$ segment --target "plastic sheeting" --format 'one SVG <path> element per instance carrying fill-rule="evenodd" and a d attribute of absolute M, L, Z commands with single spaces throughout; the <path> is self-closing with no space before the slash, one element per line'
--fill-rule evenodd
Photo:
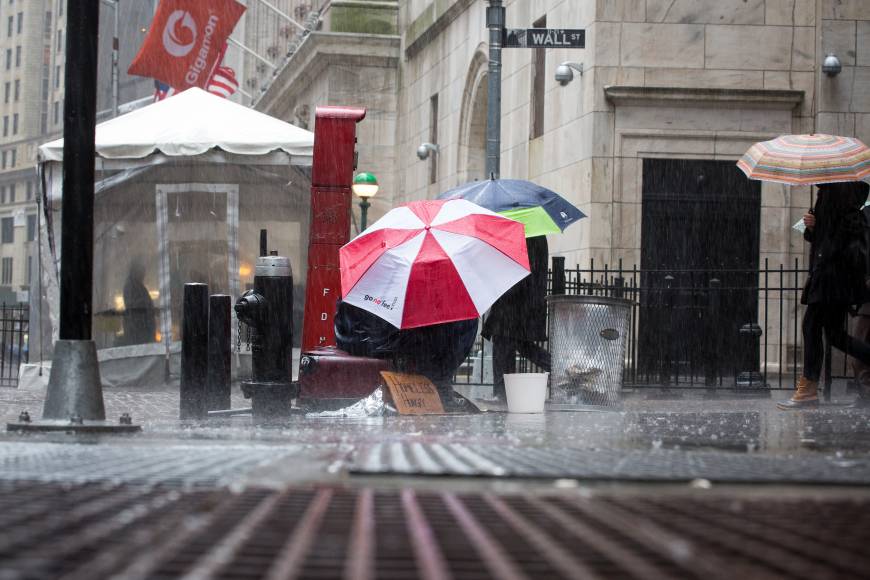
<path fill-rule="evenodd" d="M 388 322 L 358 307 L 339 301 L 335 321 L 335 330 L 338 347 L 353 355 L 392 359 L 395 369 L 404 372 L 423 374 L 437 385 L 445 385 L 452 380 L 453 375 L 471 351 L 477 334 L 479 318 L 402 330 L 398 329 Z"/>
<path fill-rule="evenodd" d="M 268 166 L 200 163 L 198 159 L 181 158 L 159 164 L 113 172 L 99 172 L 95 201 L 93 336 L 99 350 L 125 348 L 135 345 L 163 343 L 160 350 L 166 359 L 180 338 L 183 283 L 207 282 L 211 294 L 223 293 L 235 297 L 252 286 L 261 228 L 269 230 L 269 249 L 291 258 L 295 297 L 294 324 L 301 329 L 310 213 L 310 180 L 307 168 L 288 165 Z M 42 329 L 43 360 L 51 356 L 50 347 L 57 338 L 61 200 L 45 195 L 40 236 L 42 255 L 42 289 L 31 298 L 44 297 L 42 308 L 32 305 L 37 319 L 35 341 Z M 140 384 L 163 368 L 163 363 L 130 362 L 130 374 L 119 379 L 117 384 Z M 52 163 L 47 166 L 47 181 L 54 184 L 60 180 L 60 164 Z M 233 340 L 245 340 L 237 335 L 239 327 L 233 322 Z M 145 349 L 141 356 L 158 356 L 153 349 Z M 34 347 L 32 359 L 39 356 Z"/>

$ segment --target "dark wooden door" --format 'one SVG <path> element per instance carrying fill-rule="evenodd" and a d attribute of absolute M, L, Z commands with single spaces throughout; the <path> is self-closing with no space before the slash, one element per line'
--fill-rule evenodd
<path fill-rule="evenodd" d="M 760 182 L 748 180 L 732 161 L 657 159 L 643 159 L 641 267 L 643 271 L 639 336 L 639 369 L 653 380 L 672 381 L 678 377 L 702 376 L 718 370 L 727 376 L 738 370 L 746 356 L 746 338 L 739 335 L 740 326 L 757 320 L 760 201 Z"/>

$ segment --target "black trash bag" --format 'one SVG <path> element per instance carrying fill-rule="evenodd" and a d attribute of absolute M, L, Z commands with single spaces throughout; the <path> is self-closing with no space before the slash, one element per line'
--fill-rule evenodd
<path fill-rule="evenodd" d="M 478 318 L 403 330 L 399 330 L 388 322 L 367 311 L 339 300 L 335 320 L 335 333 L 338 347 L 352 355 L 391 359 L 396 371 L 423 374 L 439 387 L 451 382 L 453 375 L 467 357 L 473 347 L 478 328 Z"/>

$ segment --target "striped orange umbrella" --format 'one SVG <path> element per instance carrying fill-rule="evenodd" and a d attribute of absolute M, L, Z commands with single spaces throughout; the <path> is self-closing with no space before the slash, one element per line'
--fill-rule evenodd
<path fill-rule="evenodd" d="M 751 179 L 795 185 L 813 185 L 837 182 L 857 181 L 870 178 L 870 148 L 861 141 L 855 138 L 822 134 L 803 135 L 784 135 L 772 140 L 754 144 L 737 163 L 738 167 Z"/>

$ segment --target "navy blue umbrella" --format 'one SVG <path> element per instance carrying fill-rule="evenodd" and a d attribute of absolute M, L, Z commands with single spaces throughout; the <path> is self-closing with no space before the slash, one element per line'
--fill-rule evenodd
<path fill-rule="evenodd" d="M 526 237 L 531 237 L 560 232 L 586 215 L 558 194 L 546 188 L 526 180 L 505 179 L 491 180 L 466 183 L 439 195 L 437 199 L 464 199 L 524 224 Z"/>

